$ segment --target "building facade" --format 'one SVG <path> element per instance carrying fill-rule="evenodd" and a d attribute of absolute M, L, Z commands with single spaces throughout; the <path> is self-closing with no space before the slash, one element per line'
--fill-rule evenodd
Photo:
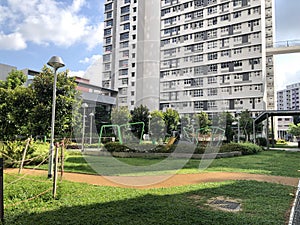
<path fill-rule="evenodd" d="M 117 106 L 127 106 L 131 109 L 138 105 L 147 105 L 150 110 L 158 109 L 159 103 L 159 82 L 160 30 L 160 5 L 158 0 L 149 0 L 145 1 L 137 0 L 106 0 L 105 5 L 105 11 L 103 64 L 103 69 L 102 86 L 105 88 L 110 88 L 118 91 Z"/>
<path fill-rule="evenodd" d="M 273 45 L 273 0 L 152 0 L 148 1 L 136 0 L 105 0 L 105 15 L 103 69 L 103 86 L 119 91 L 118 106 L 127 106 L 132 109 L 141 103 L 148 106 L 150 110 L 171 108 L 175 109 L 181 114 L 190 114 L 202 111 L 209 113 L 225 111 L 235 112 L 247 109 L 253 112 L 257 112 L 274 108 L 273 56 L 266 57 L 266 47 Z"/>
<path fill-rule="evenodd" d="M 300 83 L 293 83 L 295 84 L 288 85 L 287 84 L 286 89 L 278 91 L 277 92 L 277 109 L 280 110 L 299 110 L 300 108 L 299 100 L 300 96 Z M 285 139 L 287 139 L 291 137 L 291 135 L 288 135 L 287 131 L 289 127 L 289 124 L 293 123 L 293 117 L 289 116 L 285 116 L 287 117 L 278 117 L 276 121 L 277 123 L 277 132 L 278 138 Z"/>

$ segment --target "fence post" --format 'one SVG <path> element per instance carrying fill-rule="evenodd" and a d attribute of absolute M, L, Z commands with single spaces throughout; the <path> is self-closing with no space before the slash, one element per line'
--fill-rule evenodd
<path fill-rule="evenodd" d="M 61 165 L 61 176 L 60 180 L 62 181 L 64 170 L 64 157 L 65 143 L 65 139 L 63 139 L 61 147 L 61 157 L 60 161 Z"/>
<path fill-rule="evenodd" d="M 56 143 L 55 148 L 55 159 L 54 172 L 53 187 L 53 198 L 57 197 L 56 196 L 57 184 L 57 169 L 58 159 L 58 155 L 59 143 Z"/>
<path fill-rule="evenodd" d="M 3 183 L 3 170 L 4 166 L 3 162 L 3 158 L 0 158 L 0 193 L 1 191 L 0 196 L 0 218 L 3 225 L 4 223 L 4 197 L 3 190 L 4 192 Z"/>
<path fill-rule="evenodd" d="M 23 168 L 23 166 L 25 159 L 28 147 L 29 147 L 29 144 L 31 140 L 31 138 L 28 138 L 27 141 L 26 146 L 24 150 L 21 163 L 19 169 L 18 174 L 20 174 Z"/>

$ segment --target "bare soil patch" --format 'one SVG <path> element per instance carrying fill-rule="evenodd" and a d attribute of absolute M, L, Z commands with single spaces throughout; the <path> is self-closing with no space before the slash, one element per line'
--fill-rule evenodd
<path fill-rule="evenodd" d="M 171 175 L 147 176 L 108 176 L 94 175 L 74 173 L 67 173 L 65 172 L 63 176 L 63 180 L 86 183 L 95 185 L 120 187 L 145 189 L 148 188 L 161 188 L 177 186 L 197 184 L 201 183 L 210 182 L 220 182 L 230 180 L 254 180 L 264 182 L 268 182 L 275 183 L 297 187 L 299 180 L 298 178 L 287 177 L 279 176 L 275 176 L 256 174 L 241 173 L 235 172 L 209 172 L 194 174 L 178 174 L 170 176 Z M 41 170 L 24 169 L 22 174 L 27 175 L 43 175 L 47 176 L 47 171 Z M 18 173 L 18 169 L 7 169 L 3 172 L 8 173 Z M 153 181 L 151 185 L 142 185 L 144 184 L 150 182 L 148 181 Z M 134 185 L 123 185 L 127 182 Z"/>

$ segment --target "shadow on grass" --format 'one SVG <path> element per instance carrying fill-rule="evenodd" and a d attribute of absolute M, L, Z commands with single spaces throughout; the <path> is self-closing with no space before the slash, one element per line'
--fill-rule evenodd
<path fill-rule="evenodd" d="M 93 191 L 87 191 L 91 186 L 86 185 L 86 192 L 83 190 L 77 190 L 77 184 L 72 193 L 67 193 L 68 187 L 73 183 L 65 183 L 62 188 L 59 199 L 52 202 L 46 202 L 43 207 L 39 206 L 44 210 L 48 208 L 54 209 L 40 213 L 34 211 L 40 210 L 33 208 L 32 213 L 28 213 L 28 208 L 24 207 L 22 213 L 17 213 L 17 210 L 11 209 L 6 224 L 41 224 L 45 225 L 62 224 L 141 224 L 175 224 L 186 225 L 195 224 L 216 225 L 220 224 L 224 225 L 241 224 L 284 224 L 286 219 L 286 213 L 289 208 L 293 198 L 288 194 L 294 189 L 291 187 L 253 181 L 232 181 L 219 183 L 170 188 L 166 189 L 138 190 L 132 189 L 101 187 L 93 187 Z M 242 211 L 236 213 L 213 210 L 206 205 L 208 199 L 220 196 L 228 197 L 241 200 L 242 206 Z"/>

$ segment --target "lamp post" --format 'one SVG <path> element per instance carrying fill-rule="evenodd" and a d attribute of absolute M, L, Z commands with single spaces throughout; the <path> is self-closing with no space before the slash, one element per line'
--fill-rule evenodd
<path fill-rule="evenodd" d="M 88 104 L 86 103 L 84 103 L 81 105 L 83 109 L 83 121 L 82 136 L 82 146 L 81 151 L 84 152 L 84 144 L 85 130 L 85 120 L 86 114 L 85 116 L 86 110 L 86 109 L 88 106 Z"/>
<path fill-rule="evenodd" d="M 255 116 L 252 117 L 253 121 L 253 143 L 256 144 L 256 135 L 255 122 Z"/>
<path fill-rule="evenodd" d="M 94 113 L 91 112 L 89 115 L 90 117 L 90 144 L 92 144 L 92 131 L 93 129 L 92 128 L 92 123 L 93 125 L 92 120 L 93 115 L 94 117 Z"/>
<path fill-rule="evenodd" d="M 53 93 L 52 110 L 51 129 L 50 147 L 49 154 L 48 173 L 48 178 L 52 178 L 53 168 L 53 159 L 54 141 L 54 135 L 55 117 L 56 98 L 56 88 L 57 78 L 57 74 L 56 74 L 58 69 L 65 66 L 64 62 L 63 61 L 60 57 L 56 56 L 52 56 L 48 62 L 46 63 L 54 69 L 54 74 Z"/>
<path fill-rule="evenodd" d="M 240 143 L 240 111 L 238 111 L 236 112 L 238 123 L 238 143 Z"/>
<path fill-rule="evenodd" d="M 151 121 L 152 117 L 150 113 L 148 116 L 148 133 L 150 137 L 150 131 Z"/>

